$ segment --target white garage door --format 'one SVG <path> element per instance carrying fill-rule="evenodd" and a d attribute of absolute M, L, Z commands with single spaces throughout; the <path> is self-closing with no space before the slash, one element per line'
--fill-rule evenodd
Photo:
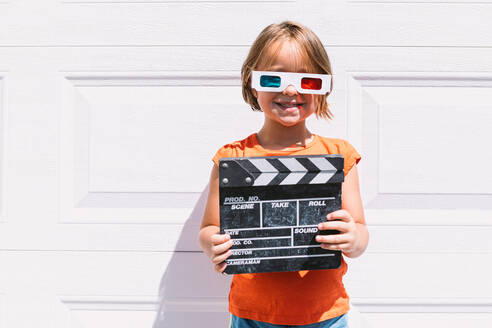
<path fill-rule="evenodd" d="M 378 0 L 282 1 L 50 0 L 0 0 L 0 111 L 1 115 L 0 288 L 0 328 L 35 327 L 225 327 L 228 321 L 226 296 L 230 279 L 213 273 L 196 240 L 202 207 L 199 198 L 206 185 L 214 151 L 226 142 L 244 137 L 261 127 L 262 117 L 242 102 L 239 72 L 250 45 L 264 26 L 291 18 L 311 27 L 324 43 L 334 66 L 335 89 L 329 100 L 336 118 L 333 123 L 310 121 L 314 133 L 348 139 L 364 157 L 359 166 L 364 204 L 371 234 L 370 249 L 360 258 L 352 260 L 345 282 L 355 305 L 373 327 L 489 327 L 492 319 L 492 241 L 492 174 L 489 169 L 492 111 L 492 1 L 443 0 L 415 1 Z"/>

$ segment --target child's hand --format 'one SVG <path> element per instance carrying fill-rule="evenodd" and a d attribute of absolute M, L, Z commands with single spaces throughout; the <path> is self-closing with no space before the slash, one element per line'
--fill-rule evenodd
<path fill-rule="evenodd" d="M 327 215 L 328 222 L 323 222 L 317 225 L 319 230 L 336 230 L 340 231 L 340 234 L 326 235 L 316 235 L 316 241 L 320 242 L 322 248 L 330 250 L 340 250 L 345 253 L 350 253 L 355 250 L 358 237 L 358 232 L 355 221 L 348 211 L 344 210 L 337 210 Z"/>
<path fill-rule="evenodd" d="M 214 265 L 214 270 L 222 274 L 227 265 L 224 261 L 233 253 L 230 248 L 233 244 L 233 240 L 231 240 L 230 235 L 226 234 L 215 234 L 211 236 L 212 247 L 211 248 L 210 257 Z"/>

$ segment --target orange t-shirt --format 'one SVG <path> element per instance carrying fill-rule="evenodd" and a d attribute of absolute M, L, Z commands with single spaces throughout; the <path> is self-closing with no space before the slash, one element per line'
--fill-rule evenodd
<path fill-rule="evenodd" d="M 349 311 L 349 298 L 345 290 L 342 279 L 347 270 L 347 265 L 342 256 L 342 262 L 340 267 L 335 269 L 245 274 L 234 274 L 229 295 L 229 312 L 239 317 L 281 325 L 303 325 L 315 323 L 339 316 Z M 344 158 L 344 174 L 346 175 L 354 164 L 358 163 L 361 157 L 352 145 L 343 139 L 327 138 L 315 135 L 312 141 L 304 146 L 283 150 L 269 150 L 261 147 L 255 133 L 242 140 L 228 144 L 219 149 L 213 158 L 214 163 L 218 166 L 220 157 L 241 157 L 295 155 L 342 154 Z"/>

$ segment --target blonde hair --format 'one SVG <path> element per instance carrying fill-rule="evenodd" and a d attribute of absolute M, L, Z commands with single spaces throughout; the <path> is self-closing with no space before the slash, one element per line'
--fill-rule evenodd
<path fill-rule="evenodd" d="M 281 42 L 271 51 L 273 45 L 279 41 L 294 41 L 298 45 L 297 50 L 304 63 L 308 65 L 308 73 L 328 74 L 332 75 L 331 66 L 328 56 L 321 42 L 314 32 L 308 28 L 298 23 L 291 21 L 285 21 L 278 24 L 272 24 L 263 29 L 253 43 L 246 59 L 243 64 L 241 71 L 242 83 L 242 92 L 244 100 L 250 105 L 253 110 L 258 111 L 262 111 L 256 98 L 253 94 L 251 86 L 251 71 L 258 70 L 261 62 L 264 71 L 271 65 L 282 46 Z M 314 95 L 317 103 L 316 114 L 317 118 L 333 119 L 334 116 L 330 110 L 326 99 L 333 89 L 333 77 L 331 77 L 331 84 L 330 91 L 325 95 Z M 296 68 L 300 63 L 296 63 Z"/>

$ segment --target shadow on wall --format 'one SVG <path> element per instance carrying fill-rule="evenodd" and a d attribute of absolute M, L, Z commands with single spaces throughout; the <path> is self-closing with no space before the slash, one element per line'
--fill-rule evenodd
<path fill-rule="evenodd" d="M 215 272 L 209 258 L 201 250 L 198 243 L 198 234 L 208 195 L 208 184 L 202 192 L 189 217 L 184 225 L 173 253 L 162 278 L 159 289 L 159 299 L 158 310 L 154 321 L 153 328 L 201 327 L 206 328 L 227 327 L 230 321 L 227 305 L 227 299 L 231 276 L 224 276 Z"/>
<path fill-rule="evenodd" d="M 199 199 L 195 205 L 190 216 L 185 223 L 170 261 L 167 266 L 159 287 L 159 303 L 153 328 L 201 327 L 205 328 L 228 327 L 230 318 L 227 307 L 227 297 L 232 276 L 224 276 L 215 272 L 209 258 L 202 253 L 197 240 L 198 234 L 208 195 L 208 184 L 204 189 Z M 368 323 L 351 303 L 351 309 L 348 314 L 349 328 L 369 328 Z"/>

